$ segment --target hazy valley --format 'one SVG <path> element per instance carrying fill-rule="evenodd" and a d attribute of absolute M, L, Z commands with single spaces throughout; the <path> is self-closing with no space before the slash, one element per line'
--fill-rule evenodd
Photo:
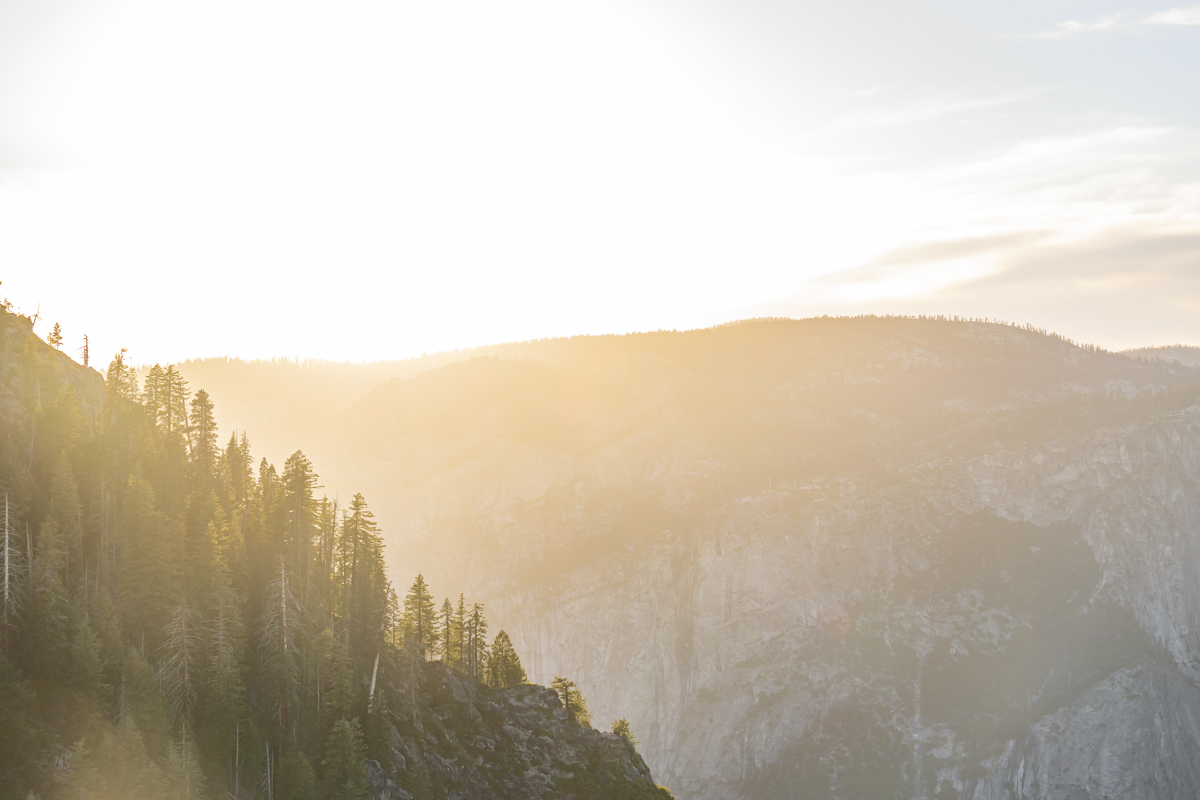
<path fill-rule="evenodd" d="M 1187 577 L 1200 560 L 1196 369 L 1084 348 L 1041 332 L 983 322 L 865 318 L 755 321 L 706 330 L 532 342 L 431 361 L 338 370 L 396 370 L 355 397 L 364 380 L 328 403 L 330 424 L 307 442 L 329 486 L 355 485 L 374 500 L 399 584 L 420 567 L 438 586 L 463 586 L 511 636 L 533 681 L 568 673 L 577 679 L 599 719 L 628 715 L 653 774 L 683 798 L 790 797 L 1190 797 L 1199 789 L 1193 765 L 1200 750 L 1200 693 L 1194 685 L 1200 599 Z M 253 414 L 265 432 L 304 405 L 307 381 L 325 383 L 320 367 L 290 367 L 287 391 L 257 390 Z M 182 366 L 195 384 L 199 365 Z"/>
<path fill-rule="evenodd" d="M 232 0 L 0 0 L 0 800 L 1200 800 L 1200 3 L 743 0 L 458 0 L 451 2 Z"/>

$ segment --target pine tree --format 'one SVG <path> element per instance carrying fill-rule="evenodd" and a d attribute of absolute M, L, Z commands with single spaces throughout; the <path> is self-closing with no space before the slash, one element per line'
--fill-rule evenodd
<path fill-rule="evenodd" d="M 355 493 L 347 510 L 338 547 L 339 599 L 338 615 L 344 626 L 351 631 L 355 641 L 355 649 L 363 655 L 374 652 L 371 620 L 372 614 L 386 599 L 378 596 L 382 588 L 378 583 L 383 551 L 382 539 L 377 525 L 364 497 Z"/>
<path fill-rule="evenodd" d="M 40 434 L 33 446 L 33 466 L 37 477 L 44 475 L 44 468 L 55 465 L 64 450 L 73 457 L 78 451 L 78 444 L 88 431 L 78 397 L 71 386 L 64 386 L 44 410 L 40 425 Z"/>
<path fill-rule="evenodd" d="M 173 727 L 169 704 L 161 689 L 161 674 L 143 656 L 139 646 L 130 646 L 120 666 L 120 681 L 116 688 L 118 715 L 131 715 L 147 742 L 158 754 L 173 737 Z"/>
<path fill-rule="evenodd" d="M 143 384 L 143 391 L 141 395 L 141 402 L 153 424 L 166 426 L 163 421 L 165 413 L 166 397 L 166 388 L 164 378 L 164 370 L 159 364 L 155 364 L 148 371 Z"/>
<path fill-rule="evenodd" d="M 231 499 L 235 506 L 244 506 L 253 492 L 254 473 L 248 438 L 244 432 L 239 441 L 238 434 L 233 432 L 224 451 L 225 463 L 229 470 L 229 477 L 231 485 Z"/>
<path fill-rule="evenodd" d="M 120 792 L 113 792 L 131 800 L 160 800 L 166 793 L 164 776 L 149 754 L 144 737 L 132 714 L 122 713 L 116 726 L 114 747 L 107 748 L 110 762 L 106 770 L 111 777 L 109 785 L 119 787 Z"/>
<path fill-rule="evenodd" d="M 454 625 L 454 611 L 449 598 L 445 598 L 441 612 L 441 649 L 443 662 L 452 667 L 456 666 L 454 644 L 455 646 Z"/>
<path fill-rule="evenodd" d="M 404 605 L 404 621 L 407 639 L 413 642 L 421 659 L 427 659 L 429 654 L 436 652 L 438 635 L 434 603 L 423 575 L 418 574 L 405 598 Z"/>
<path fill-rule="evenodd" d="M 73 635 L 71 649 L 72 655 L 70 684 L 82 695 L 94 701 L 107 694 L 108 688 L 104 682 L 104 665 L 101 642 L 84 615 L 78 615 L 74 621 L 75 630 Z"/>
<path fill-rule="evenodd" d="M 507 633 L 501 630 L 497 635 L 492 646 L 488 659 L 488 684 L 496 688 L 505 689 L 526 682 L 526 674 L 524 669 Z"/>
<path fill-rule="evenodd" d="M 160 800 L 166 793 L 165 779 L 162 772 L 152 759 L 147 749 L 144 737 L 132 714 L 122 713 L 116 725 L 115 740 L 107 750 L 108 763 L 105 770 L 109 777 L 109 784 L 112 789 L 111 794 L 134 800 Z"/>
<path fill-rule="evenodd" d="M 561 677 L 555 677 L 550 686 L 558 693 L 560 701 L 567 713 L 569 719 L 582 726 L 589 727 L 591 723 L 591 716 L 583 697 L 575 682 Z"/>
<path fill-rule="evenodd" d="M 334 580 L 336 567 L 335 560 L 335 552 L 338 535 L 338 517 L 339 511 L 337 502 L 324 497 L 317 504 L 316 510 L 317 528 L 317 573 L 320 579 L 319 593 L 320 597 L 320 617 L 324 624 L 332 626 L 337 596 Z"/>
<path fill-rule="evenodd" d="M 111 598 L 115 593 L 115 570 L 118 536 L 116 531 L 117 507 L 111 485 L 106 481 L 103 472 L 100 480 L 99 507 L 96 521 L 98 529 L 97 576 L 99 586 L 103 588 Z"/>
<path fill-rule="evenodd" d="M 160 664 L 161 681 L 170 704 L 171 713 L 181 724 L 185 731 L 190 726 L 195 710 L 196 699 L 200 678 L 202 637 L 203 633 L 199 615 L 185 602 L 176 607 L 168 624 L 164 629 L 162 646 L 163 658 Z"/>
<path fill-rule="evenodd" d="M 458 658 L 457 668 L 464 672 L 467 672 L 467 640 L 468 620 L 464 594 L 460 592 L 460 597 L 455 612 L 455 620 L 453 633 L 457 639 L 457 646 L 456 651 Z"/>
<path fill-rule="evenodd" d="M 385 640 L 392 649 L 397 649 L 401 646 L 403 638 L 403 616 L 402 607 L 393 585 L 388 581 L 386 593 L 387 636 Z"/>
<path fill-rule="evenodd" d="M 187 383 L 174 365 L 168 365 L 162 372 L 158 390 L 161 413 L 160 424 L 168 434 L 182 433 L 187 421 L 187 404 L 190 394 Z"/>
<path fill-rule="evenodd" d="M 279 509 L 279 483 L 277 471 L 264 457 L 258 464 L 258 474 L 246 503 L 245 537 L 247 578 L 252 588 L 252 600 L 261 601 L 260 587 L 265 587 L 278 574 L 278 561 L 284 551 Z M 256 601 L 256 608 L 262 608 Z"/>
<path fill-rule="evenodd" d="M 114 357 L 107 369 L 105 379 L 106 389 L 110 395 L 127 400 L 136 400 L 138 396 L 138 382 L 135 369 L 125 363 L 126 349 L 122 348 Z"/>
<path fill-rule="evenodd" d="M 333 727 L 325 744 L 324 773 L 325 797 L 341 800 L 368 800 L 371 796 L 371 788 L 368 782 L 363 762 L 366 755 L 361 728 L 357 718 L 339 720 Z"/>
<path fill-rule="evenodd" d="M 311 599 L 311 571 L 313 556 L 314 510 L 315 506 L 314 492 L 318 485 L 318 478 L 310 461 L 301 451 L 297 450 L 286 460 L 281 480 L 282 506 L 284 517 L 284 546 L 292 570 L 299 580 L 299 589 L 306 605 Z"/>
<path fill-rule="evenodd" d="M 70 683 L 72 625 L 71 621 L 74 611 L 63 581 L 64 568 L 66 561 L 66 547 L 56 521 L 52 518 L 41 523 L 31 552 L 37 555 L 32 559 L 27 559 L 28 580 L 30 588 L 22 635 L 23 665 L 27 674 L 45 678 L 55 678 L 64 683 Z"/>
<path fill-rule="evenodd" d="M 279 723 L 279 753 L 282 758 L 289 732 L 289 711 L 299 686 L 300 678 L 300 655 L 299 640 L 302 629 L 302 616 L 300 606 L 290 588 L 286 565 L 280 558 L 276 580 L 272 581 L 268 589 L 266 606 L 261 617 L 259 637 L 262 661 L 274 686 L 274 702 Z"/>
<path fill-rule="evenodd" d="M 50 515 L 61 537 L 63 561 L 59 578 L 65 586 L 71 586 L 71 561 L 75 561 L 78 573 L 82 574 L 81 564 L 83 543 L 82 505 L 79 498 L 78 485 L 74 475 L 70 459 L 64 449 L 58 455 L 49 489 Z"/>
<path fill-rule="evenodd" d="M 483 680 L 486 675 L 488 653 L 487 638 L 486 640 L 488 625 L 483 612 L 484 608 L 483 604 L 474 603 L 468 620 L 467 643 L 467 659 L 466 670 L 468 675 L 477 680 Z"/>
<path fill-rule="evenodd" d="M 232 586 L 235 567 L 238 561 L 242 548 L 239 538 L 231 526 L 216 496 L 211 494 L 212 519 L 206 527 L 204 535 L 204 546 L 200 549 L 205 559 L 203 567 L 208 573 L 206 584 L 215 590 Z"/>
<path fill-rule="evenodd" d="M 632 733 L 630 725 L 626 718 L 622 717 L 614 722 L 612 726 L 612 732 L 626 740 L 635 750 L 638 744 Z"/>
<path fill-rule="evenodd" d="M 185 513 L 182 559 L 184 591 L 194 597 L 206 598 L 218 589 L 229 584 L 229 570 L 224 558 L 229 555 L 228 528 L 223 509 L 215 492 L 202 490 L 197 485 L 190 494 Z"/>
<path fill-rule="evenodd" d="M 168 751 L 168 781 L 172 786 L 174 797 L 188 798 L 200 796 L 203 782 L 198 754 L 193 736 L 189 736 L 194 716 L 201 669 L 202 628 L 199 615 L 184 602 L 176 607 L 164 632 L 162 647 L 164 656 L 160 664 L 160 681 L 169 702 L 172 715 L 178 722 L 180 730 L 180 740 L 171 742 Z"/>
<path fill-rule="evenodd" d="M 95 750 L 86 739 L 81 738 L 70 747 L 67 763 L 69 770 L 65 778 L 62 794 L 72 800 L 99 800 L 106 793 Z"/>
<path fill-rule="evenodd" d="M 183 737 L 180 741 L 173 741 L 168 745 L 165 769 L 165 781 L 169 789 L 166 797 L 170 800 L 201 800 L 204 796 L 204 781 L 199 754 L 194 741 Z"/>
<path fill-rule="evenodd" d="M 40 778 L 40 763 L 50 756 L 53 741 L 44 727 L 30 723 L 35 705 L 35 693 L 16 666 L 7 659 L 0 659 L 0 707 L 3 711 L 3 721 L 0 725 L 0 752 L 3 756 L 0 772 L 0 797 L 23 798 L 35 788 Z"/>
<path fill-rule="evenodd" d="M 318 796 L 317 778 L 310 762 L 300 750 L 291 750 L 281 761 L 273 795 L 278 800 L 317 800 Z M 329 798 L 338 797 L 330 794 Z"/>
<path fill-rule="evenodd" d="M 211 481 L 215 473 L 217 446 L 217 431 L 214 413 L 214 405 L 206 391 L 200 388 L 192 399 L 188 433 L 189 437 L 190 457 L 202 486 Z"/>
<path fill-rule="evenodd" d="M 222 587 L 210 599 L 213 609 L 209 623 L 211 670 L 213 676 L 236 673 L 241 656 L 244 638 L 244 627 L 242 622 L 236 593 L 230 587 Z"/>
<path fill-rule="evenodd" d="M 318 659 L 318 674 L 319 686 L 316 699 L 319 710 L 319 720 L 332 719 L 348 714 L 355 703 L 356 691 L 355 669 L 348 650 L 341 637 L 336 637 L 332 631 L 326 629 L 316 636 L 315 647 Z"/>
<path fill-rule="evenodd" d="M 60 323 L 55 323 L 46 341 L 51 346 L 57 350 L 61 350 L 63 339 Z"/>
<path fill-rule="evenodd" d="M 241 674 L 242 659 L 245 654 L 245 628 L 242 622 L 238 595 L 231 588 L 222 588 L 209 598 L 211 613 L 207 627 L 209 660 L 207 677 L 202 690 L 202 719 L 198 729 L 198 739 L 204 753 L 218 763 L 229 765 L 226 771 L 236 787 L 237 781 L 240 736 L 248 711 L 246 707 L 245 690 Z"/>
<path fill-rule="evenodd" d="M 255 492 L 255 481 L 248 437 L 243 433 L 241 439 L 234 432 L 224 452 L 224 464 L 228 471 L 229 481 L 228 501 L 231 539 L 236 542 L 237 551 L 248 556 L 246 549 L 249 545 L 248 540 L 250 532 L 251 499 Z M 250 559 L 231 565 L 232 570 L 244 578 L 244 570 L 248 568 Z"/>
<path fill-rule="evenodd" d="M 128 479 L 118 516 L 118 527 L 125 541 L 119 551 L 119 567 L 121 578 L 118 589 L 118 610 L 127 635 L 135 643 L 149 638 L 151 647 L 155 647 L 158 633 L 166 624 L 171 613 L 172 599 L 178 597 L 176 565 L 177 539 L 165 514 L 155 508 L 155 494 L 147 481 L 136 473 Z"/>
<path fill-rule="evenodd" d="M 363 496 L 357 493 L 351 500 L 345 525 L 343 550 L 348 551 L 349 585 L 342 613 L 344 624 L 350 633 L 352 650 L 357 659 L 364 661 L 374 659 L 385 639 L 387 628 L 392 622 L 389 606 L 389 586 L 386 579 L 382 537 Z"/>

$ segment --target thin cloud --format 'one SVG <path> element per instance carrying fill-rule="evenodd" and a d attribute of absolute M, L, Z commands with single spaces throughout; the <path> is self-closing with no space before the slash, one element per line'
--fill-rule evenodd
<path fill-rule="evenodd" d="M 1200 5 L 1190 7 L 1177 7 L 1145 17 L 1135 18 L 1127 14 L 1116 14 L 1100 18 L 1091 22 L 1083 22 L 1076 20 L 1067 20 L 1056 24 L 1054 28 L 1034 34 L 1032 38 L 1047 40 L 1065 39 L 1087 34 L 1125 30 L 1145 26 L 1185 26 L 1200 25 Z"/>
<path fill-rule="evenodd" d="M 1049 231 L 1029 230 L 988 235 L 928 241 L 894 250 L 861 267 L 821 276 L 811 282 L 807 294 L 818 293 L 835 302 L 867 302 L 886 299 L 897 299 L 939 292 L 960 283 L 987 275 L 994 270 L 997 257 L 1034 245 L 1051 235 Z"/>
<path fill-rule="evenodd" d="M 1046 231 L 1020 231 L 993 235 L 932 241 L 898 249 L 886 254 L 875 262 L 874 266 L 888 266 L 917 264 L 958 259 L 1006 250 L 1043 239 L 1050 234 Z"/>
<path fill-rule="evenodd" d="M 1128 25 L 1123 21 L 1122 15 L 1117 14 L 1090 22 L 1082 22 L 1075 20 L 1068 20 L 1057 23 L 1053 29 L 1034 34 L 1033 38 L 1052 40 L 1068 38 L 1084 34 L 1111 31 Z"/>
<path fill-rule="evenodd" d="M 992 156 L 896 175 L 896 182 L 910 188 L 915 203 L 928 194 L 954 198 L 952 215 L 937 229 L 914 230 L 886 250 L 869 255 L 858 264 L 801 280 L 794 295 L 752 310 L 756 313 L 794 315 L 896 311 L 970 314 L 1061 325 L 1069 318 L 1070 328 L 1108 345 L 1142 340 L 1134 333 L 1140 326 L 1167 340 L 1186 336 L 1200 302 L 1200 181 L 1188 180 L 1200 162 L 1200 131 L 1180 127 L 1100 129 L 1076 135 L 1027 141 Z M 1157 293 L 1172 310 L 1160 318 L 1151 306 Z M 1120 318 L 1120 332 L 1105 333 L 1096 321 L 1111 324 Z"/>
<path fill-rule="evenodd" d="M 969 98 L 951 95 L 932 96 L 917 101 L 895 102 L 890 106 L 879 105 L 863 107 L 837 117 L 807 133 L 803 139 L 862 131 L 885 129 L 934 122 L 945 118 L 1018 104 L 1045 92 L 1049 87 L 1037 87 L 991 96 Z M 863 98 L 874 99 L 875 95 L 882 94 L 884 90 L 875 90 L 870 95 L 864 94 Z"/>
<path fill-rule="evenodd" d="M 875 265 L 810 281 L 805 291 L 783 301 L 754 309 L 754 313 L 805 316 L 817 314 L 906 313 L 956 314 L 1026 322 L 1070 332 L 1073 337 L 1115 349 L 1167 341 L 1197 342 L 1194 321 L 1200 310 L 1200 233 L 1182 228 L 1129 227 L 1101 232 L 1075 241 L 1063 241 L 1031 231 L 1008 240 L 998 236 L 992 241 L 999 246 L 980 253 L 989 263 L 972 266 L 968 262 L 937 261 L 887 268 Z M 945 249 L 974 250 L 992 237 L 941 243 Z M 930 256 L 942 255 L 935 244 Z"/>
<path fill-rule="evenodd" d="M 1185 26 L 1200 25 L 1200 6 L 1182 8 L 1173 8 L 1167 11 L 1157 13 L 1145 19 L 1141 24 L 1148 25 L 1181 25 Z"/>

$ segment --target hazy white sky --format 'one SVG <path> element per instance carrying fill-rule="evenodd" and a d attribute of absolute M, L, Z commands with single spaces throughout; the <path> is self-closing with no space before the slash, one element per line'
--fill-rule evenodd
<path fill-rule="evenodd" d="M 216 354 L 370 359 L 542 336 L 700 326 L 755 315 L 884 312 L 967 314 L 1028 321 L 1113 347 L 1200 339 L 1200 6 L 1067 1 L 808 0 L 386 0 L 0 0 L 0 292 L 29 313 L 41 305 L 43 336 L 60 319 L 72 350 L 89 333 L 97 362 L 124 345 L 137 363 Z"/>

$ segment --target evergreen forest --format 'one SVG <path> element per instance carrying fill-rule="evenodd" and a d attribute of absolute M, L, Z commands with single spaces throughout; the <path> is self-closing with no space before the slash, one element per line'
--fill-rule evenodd
<path fill-rule="evenodd" d="M 4 349 L 0 380 L 0 485 L 3 520 L 0 561 L 3 610 L 0 679 L 0 798 L 371 798 L 370 768 L 398 776 L 396 740 L 422 728 L 419 674 L 437 662 L 483 692 L 525 684 L 525 673 L 505 631 L 490 638 L 483 606 L 461 596 L 438 603 L 421 575 L 401 594 L 386 577 L 383 540 L 366 498 L 358 493 L 343 504 L 322 494 L 318 473 L 303 452 L 294 452 L 280 467 L 254 458 L 245 434 L 221 438 L 214 422 L 214 400 L 202 389 L 191 390 L 174 366 L 154 366 L 141 383 L 121 352 L 101 377 L 60 353 L 61 336 L 47 344 L 34 335 L 27 319 L 0 311 Z M 587 725 L 586 707 L 573 683 L 555 685 L 573 724 Z"/>

